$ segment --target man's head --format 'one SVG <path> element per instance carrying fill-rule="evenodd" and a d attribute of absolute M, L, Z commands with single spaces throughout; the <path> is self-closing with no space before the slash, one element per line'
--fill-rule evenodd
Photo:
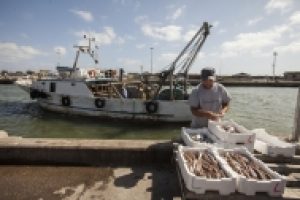
<path fill-rule="evenodd" d="M 214 68 L 210 68 L 206 67 L 208 68 L 203 68 L 201 71 L 201 77 L 202 83 L 205 88 L 209 89 L 213 87 L 213 84 L 216 79 L 215 73 L 215 69 Z"/>

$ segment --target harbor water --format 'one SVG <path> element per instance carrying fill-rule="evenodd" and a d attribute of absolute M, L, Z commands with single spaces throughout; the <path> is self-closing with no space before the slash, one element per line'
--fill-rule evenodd
<path fill-rule="evenodd" d="M 179 137 L 181 124 L 167 124 L 163 123 L 155 125 L 145 123 L 123 122 L 119 120 L 106 120 L 87 117 L 73 116 L 49 112 L 43 110 L 37 105 L 35 101 L 30 100 L 29 95 L 15 85 L 0 85 L 0 130 L 5 130 L 11 135 L 24 137 L 45 138 L 92 138 L 115 139 L 170 139 Z M 276 135 L 285 137 L 292 133 L 294 114 L 297 92 L 297 88 L 275 88 L 253 87 L 227 87 L 232 96 L 232 100 L 229 113 L 225 117 L 232 119 L 249 129 L 260 128 L 264 128 L 270 133 Z"/>

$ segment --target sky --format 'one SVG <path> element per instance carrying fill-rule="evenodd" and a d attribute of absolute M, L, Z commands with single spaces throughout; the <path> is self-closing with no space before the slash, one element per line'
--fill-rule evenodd
<path fill-rule="evenodd" d="M 191 73 L 199 73 L 203 67 L 214 67 L 219 75 L 229 75 L 242 72 L 254 75 L 272 75 L 273 52 L 277 52 L 275 73 L 280 76 L 286 71 L 300 71 L 300 0 L 294 0 L 146 0 L 34 0 L 0 0 L 0 70 L 17 71 L 46 69 L 55 70 L 57 65 L 72 66 L 75 58 L 75 50 L 72 46 L 82 42 L 84 34 L 96 38 L 96 42 L 99 47 L 98 53 L 99 63 L 96 67 L 101 69 L 114 68 L 124 68 L 126 72 L 133 72 L 150 71 L 151 46 L 153 55 L 153 72 L 158 72 L 171 63 L 205 21 L 212 25 L 211 32 L 191 69 Z M 88 56 L 83 54 L 78 65 L 83 68 L 95 67 Z"/>

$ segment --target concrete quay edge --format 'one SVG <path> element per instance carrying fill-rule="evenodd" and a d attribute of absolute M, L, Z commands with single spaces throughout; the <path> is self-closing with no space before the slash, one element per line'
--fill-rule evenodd
<path fill-rule="evenodd" d="M 124 165 L 152 163 L 153 164 L 170 164 L 173 151 L 172 142 L 167 140 L 98 140 L 64 139 L 28 138 L 10 137 L 0 139 L 0 164 L 51 164 L 74 165 Z"/>

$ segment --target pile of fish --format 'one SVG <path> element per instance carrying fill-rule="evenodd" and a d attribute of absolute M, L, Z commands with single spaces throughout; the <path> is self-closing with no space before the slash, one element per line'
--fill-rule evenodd
<path fill-rule="evenodd" d="M 229 125 L 223 125 L 220 127 L 224 130 L 226 131 L 224 132 L 231 133 L 236 133 L 234 134 L 239 133 L 241 132 L 234 126 L 230 125 Z"/>
<path fill-rule="evenodd" d="M 214 143 L 214 141 L 206 135 L 204 133 L 203 135 L 199 134 L 194 134 L 196 135 L 192 135 L 190 136 L 193 141 L 202 142 L 210 143 Z"/>
<path fill-rule="evenodd" d="M 243 175 L 247 178 L 250 178 L 258 180 L 267 180 L 272 179 L 272 176 L 264 169 L 250 158 L 247 156 L 241 153 L 237 152 L 226 152 L 221 154 L 225 159 L 232 169 L 236 172 L 241 175 Z"/>
<path fill-rule="evenodd" d="M 195 141 L 203 142 L 204 141 L 203 136 L 202 138 L 200 134 L 194 134 L 196 135 L 191 135 L 191 139 Z"/>
<path fill-rule="evenodd" d="M 217 179 L 227 177 L 227 176 L 223 169 L 222 169 L 217 161 L 213 155 L 207 151 L 200 152 L 196 151 L 185 151 L 183 154 L 184 159 L 186 160 L 189 171 L 193 173 L 197 176 L 203 176 L 207 178 L 212 178 Z"/>

